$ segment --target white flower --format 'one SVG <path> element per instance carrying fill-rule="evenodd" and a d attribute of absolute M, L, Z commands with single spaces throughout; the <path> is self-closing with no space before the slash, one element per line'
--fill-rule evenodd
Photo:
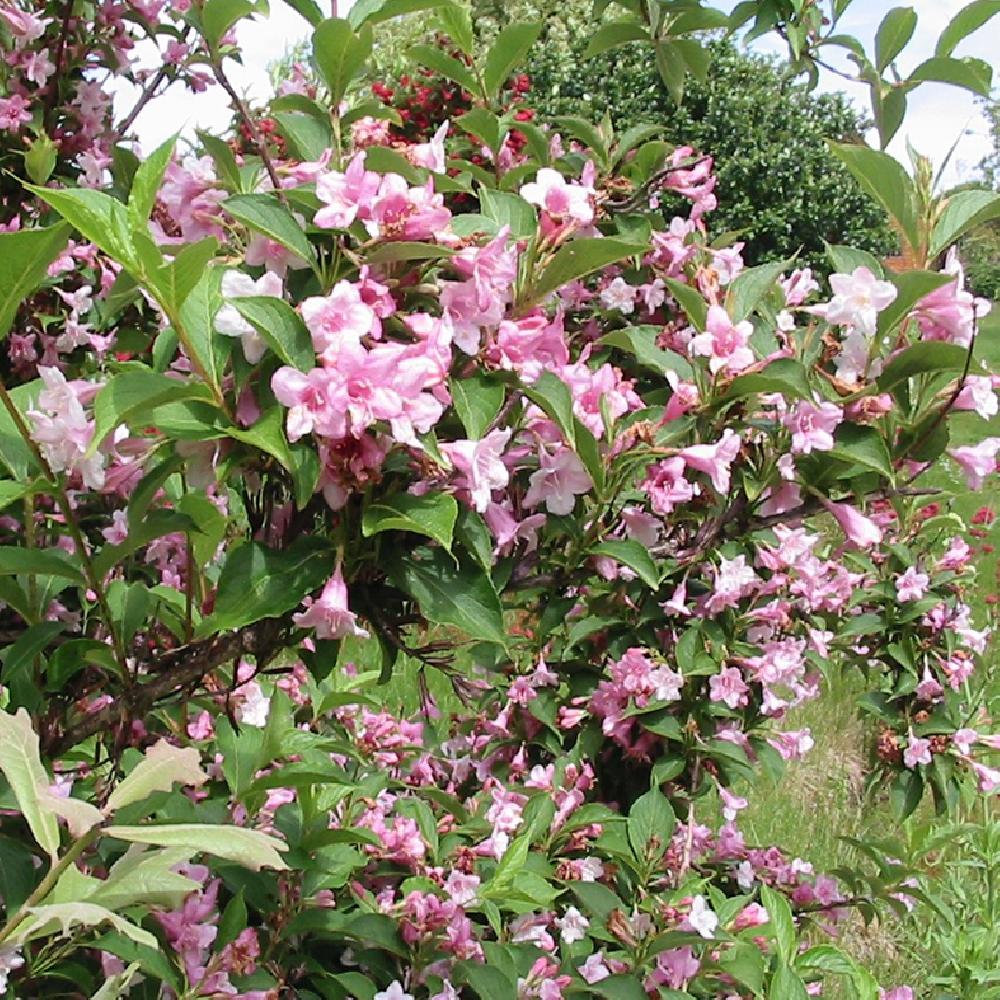
<path fill-rule="evenodd" d="M 555 921 L 560 930 L 561 940 L 568 945 L 578 941 L 583 940 L 589 927 L 589 921 L 576 907 L 571 906 L 566 911 L 564 915 Z"/>
<path fill-rule="evenodd" d="M 250 364 L 255 364 L 262 358 L 266 350 L 266 342 L 248 321 L 244 319 L 237 309 L 227 302 L 216 315 L 215 324 L 217 331 L 227 336 L 240 337 L 245 357 Z M 282 297 L 282 278 L 269 270 L 257 281 L 241 271 L 227 270 L 222 279 L 221 290 L 225 299 L 258 296 Z"/>
<path fill-rule="evenodd" d="M 385 991 L 377 992 L 374 996 L 374 1000 L 415 1000 L 412 995 L 404 991 L 402 986 L 398 980 L 394 980 Z"/>
<path fill-rule="evenodd" d="M 878 313 L 885 309 L 896 299 L 898 292 L 895 286 L 889 282 L 880 280 L 867 268 L 862 266 L 855 269 L 851 275 L 835 274 L 830 276 L 830 284 L 835 296 L 825 308 L 825 317 L 829 323 L 852 327 L 869 336 L 874 336 L 876 332 Z"/>
<path fill-rule="evenodd" d="M 255 680 L 241 686 L 239 693 L 244 697 L 236 712 L 240 723 L 262 729 L 266 724 L 269 712 L 270 698 L 264 695 L 260 686 Z"/>
<path fill-rule="evenodd" d="M 692 900 L 691 909 L 686 922 L 703 938 L 712 939 L 719 923 L 719 918 L 711 909 L 703 896 L 699 895 Z"/>
<path fill-rule="evenodd" d="M 601 302 L 605 309 L 616 309 L 625 314 L 630 314 L 634 311 L 637 292 L 636 288 L 630 285 L 622 277 L 616 277 L 600 294 Z"/>

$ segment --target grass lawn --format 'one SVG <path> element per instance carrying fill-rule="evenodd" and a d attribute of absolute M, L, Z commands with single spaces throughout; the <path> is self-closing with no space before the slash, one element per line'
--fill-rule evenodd
<path fill-rule="evenodd" d="M 865 779 L 871 758 L 871 731 L 855 710 L 855 697 L 860 689 L 857 677 L 834 677 L 823 697 L 796 710 L 787 728 L 809 727 L 817 744 L 804 761 L 790 765 L 783 781 L 759 784 L 743 821 L 748 842 L 781 844 L 826 872 L 844 865 L 857 866 L 856 852 L 839 838 L 906 836 L 906 829 L 900 830 L 885 795 L 876 790 L 866 792 Z M 847 928 L 841 943 L 858 959 L 870 966 L 885 986 L 910 984 L 921 999 L 939 996 L 927 981 L 939 972 L 939 957 L 919 939 L 917 922 L 892 920 L 866 928 L 859 919 Z M 991 545 L 1000 551 L 1000 476 L 988 481 L 983 491 L 971 492 L 948 459 L 924 476 L 926 483 L 949 491 L 941 505 L 968 520 L 981 507 L 988 506 L 998 513 L 998 520 L 978 543 L 982 548 L 976 559 L 977 587 L 971 598 L 978 625 L 994 617 L 984 598 L 998 592 L 998 551 L 989 551 Z M 985 361 L 992 371 L 1000 371 L 1000 306 L 982 324 L 976 350 L 976 361 Z M 1000 416 L 986 423 L 974 413 L 960 415 L 953 424 L 953 445 L 981 440 L 987 436 L 1000 436 Z M 1000 694 L 1000 651 L 993 647 L 981 667 L 994 679 Z M 909 824 L 927 823 L 932 814 L 926 803 Z M 827 995 L 836 998 L 851 996 L 832 983 Z M 999 820 L 1000 812 L 991 802 L 988 809 Z M 973 816 L 981 821 L 984 808 L 980 805 Z"/>

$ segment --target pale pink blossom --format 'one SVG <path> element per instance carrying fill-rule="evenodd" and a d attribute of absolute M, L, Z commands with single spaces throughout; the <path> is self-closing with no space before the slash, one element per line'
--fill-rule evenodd
<path fill-rule="evenodd" d="M 316 353 L 328 364 L 336 364 L 339 354 L 345 345 L 358 345 L 362 338 L 380 328 L 380 323 L 372 307 L 363 300 L 358 286 L 346 280 L 340 280 L 334 287 L 328 296 L 308 298 L 302 302 L 301 313 L 311 336 Z"/>
<path fill-rule="evenodd" d="M 521 197 L 528 202 L 538 206 L 552 218 L 558 220 L 572 220 L 583 226 L 589 226 L 593 222 L 594 212 L 592 200 L 593 189 L 582 185 L 568 182 L 560 172 L 550 167 L 543 167 L 538 172 L 534 181 L 522 186 L 520 190 Z"/>
<path fill-rule="evenodd" d="M 926 573 L 920 572 L 916 567 L 912 566 L 907 568 L 904 572 L 896 577 L 897 599 L 902 602 L 916 601 L 921 599 L 925 594 L 930 582 L 930 577 Z"/>
<path fill-rule="evenodd" d="M 326 584 L 318 599 L 306 598 L 303 603 L 306 610 L 293 616 L 294 623 L 302 628 L 314 629 L 318 639 L 340 639 L 350 636 L 368 638 L 368 632 L 357 625 L 357 615 L 350 611 L 348 604 L 348 593 L 339 562 L 333 575 Z"/>
<path fill-rule="evenodd" d="M 524 499 L 525 506 L 532 507 L 543 503 L 550 514 L 565 515 L 571 513 L 576 503 L 576 496 L 588 493 L 593 485 L 591 478 L 578 457 L 572 450 L 564 447 L 552 453 L 543 447 L 539 456 L 540 468 L 529 478 L 529 489 Z"/>
<path fill-rule="evenodd" d="M 716 491 L 721 494 L 728 493 L 730 485 L 730 466 L 739 454 L 742 442 L 740 436 L 728 427 L 719 441 L 714 444 L 701 444 L 688 447 L 679 453 L 686 465 L 709 476 Z"/>
<path fill-rule="evenodd" d="M 479 440 L 463 440 L 441 445 L 441 450 L 451 461 L 456 470 L 464 475 L 464 487 L 469 490 L 475 509 L 482 514 L 490 505 L 493 491 L 503 489 L 509 483 L 509 472 L 502 459 L 503 452 L 511 436 L 511 429 L 495 429 Z"/>
<path fill-rule="evenodd" d="M 705 331 L 694 336 L 689 345 L 689 350 L 693 355 L 709 357 L 709 369 L 714 374 L 722 371 L 736 373 L 750 366 L 755 360 L 753 352 L 749 346 L 749 339 L 753 332 L 753 325 L 746 320 L 734 325 L 725 309 L 720 306 L 714 305 L 709 308 Z"/>
<path fill-rule="evenodd" d="M 245 319 L 235 306 L 226 301 L 216 315 L 215 324 L 217 331 L 226 336 L 239 337 L 246 360 L 251 364 L 258 363 L 267 351 L 267 342 L 253 326 Z M 222 277 L 221 290 L 224 300 L 246 297 L 265 296 L 281 298 L 283 293 L 282 279 L 275 273 L 268 271 L 256 281 L 244 272 L 228 269 Z"/>
<path fill-rule="evenodd" d="M 875 523 L 849 504 L 822 500 L 822 504 L 834 517 L 838 522 L 850 541 L 859 547 L 867 548 L 882 542 L 882 531 Z"/>
<path fill-rule="evenodd" d="M 783 423 L 792 433 L 792 445 L 791 450 L 793 454 L 808 454 L 814 451 L 830 451 L 835 445 L 833 433 L 843 420 L 843 409 L 834 403 L 827 402 L 815 403 L 803 400 L 798 403 L 793 410 L 784 417 Z"/>
<path fill-rule="evenodd" d="M 929 740 L 914 736 L 911 731 L 907 746 L 904 750 L 903 757 L 904 763 L 907 768 L 914 769 L 920 764 L 929 765 L 932 761 Z"/>
<path fill-rule="evenodd" d="M 896 287 L 889 282 L 880 280 L 866 267 L 860 266 L 850 274 L 834 274 L 829 278 L 834 297 L 824 308 L 825 319 L 831 324 L 851 327 L 869 336 L 874 336 L 877 326 L 878 314 L 894 302 L 898 294 Z"/>
<path fill-rule="evenodd" d="M 957 462 L 965 476 L 968 487 L 973 490 L 981 490 L 987 477 L 996 471 L 997 454 L 1000 449 L 1000 437 L 989 437 L 975 445 L 958 447 L 947 452 Z"/>

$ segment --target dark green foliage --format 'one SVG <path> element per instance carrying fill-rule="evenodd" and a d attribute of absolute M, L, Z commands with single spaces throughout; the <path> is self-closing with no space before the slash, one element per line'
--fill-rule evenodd
<path fill-rule="evenodd" d="M 618 130 L 643 121 L 661 123 L 668 141 L 691 146 L 716 158 L 719 208 L 707 220 L 716 234 L 742 227 L 751 265 L 800 253 L 800 260 L 821 264 L 823 241 L 844 241 L 877 254 L 892 252 L 895 243 L 880 209 L 862 192 L 825 146 L 825 139 L 850 140 L 864 125 L 843 95 L 813 95 L 783 75 L 780 64 L 766 57 L 745 54 L 726 42 L 712 43 L 714 58 L 706 82 L 689 79 L 683 106 L 677 108 L 661 83 L 650 49 L 633 44 L 584 60 L 585 36 L 568 38 L 571 59 L 564 48 L 542 44 L 533 49 L 527 70 L 533 82 L 528 99 L 542 116 L 572 114 L 594 119 L 609 113 Z"/>

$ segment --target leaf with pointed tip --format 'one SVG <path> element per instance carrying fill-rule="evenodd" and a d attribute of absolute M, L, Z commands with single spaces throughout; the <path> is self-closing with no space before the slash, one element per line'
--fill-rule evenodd
<path fill-rule="evenodd" d="M 540 22 L 511 23 L 500 32 L 486 57 L 483 78 L 487 97 L 496 97 L 513 70 L 518 65 L 537 39 L 543 27 Z"/>
<path fill-rule="evenodd" d="M 450 553 L 459 506 L 453 496 L 441 493 L 434 493 L 415 496 L 405 492 L 370 503 L 365 509 L 362 518 L 362 533 L 364 537 L 370 537 L 385 531 L 396 530 L 423 535 L 436 541 Z"/>
<path fill-rule="evenodd" d="M 1000 14 L 1000 0 L 975 0 L 963 7 L 953 18 L 939 37 L 934 55 L 941 57 L 950 56 L 959 43 L 990 20 Z"/>
<path fill-rule="evenodd" d="M 105 809 L 109 813 L 132 803 L 143 800 L 155 791 L 170 791 L 175 783 L 197 787 L 208 781 L 208 775 L 201 769 L 198 751 L 191 747 L 179 748 L 162 739 L 148 749 L 140 762 L 114 790 L 108 800 Z"/>
<path fill-rule="evenodd" d="M 341 103 L 352 80 L 368 60 L 372 50 L 372 32 L 370 26 L 365 26 L 356 34 L 348 20 L 337 18 L 327 18 L 315 30 L 312 37 L 313 57 L 330 92 L 331 105 L 335 108 Z"/>
<path fill-rule="evenodd" d="M 159 947 L 157 940 L 151 933 L 123 918 L 106 907 L 86 902 L 67 902 L 38 906 L 27 910 L 28 915 L 16 928 L 7 941 L 20 946 L 28 941 L 58 933 L 66 936 L 79 927 L 93 928 L 106 923 L 111 925 L 115 930 L 137 943 L 155 949 Z"/>
<path fill-rule="evenodd" d="M 209 854 L 241 865 L 256 871 L 264 867 L 280 870 L 288 869 L 279 852 L 287 851 L 287 845 L 282 841 L 258 831 L 232 826 L 201 824 L 151 824 L 140 826 L 112 826 L 105 828 L 108 836 L 127 841 L 161 846 L 190 848 L 195 852 Z"/>
<path fill-rule="evenodd" d="M 560 248 L 542 273 L 526 292 L 527 304 L 536 303 L 565 285 L 625 258 L 643 254 L 649 249 L 647 244 L 613 238 L 586 237 L 574 240 Z"/>
<path fill-rule="evenodd" d="M 224 203 L 224 210 L 236 219 L 284 248 L 311 265 L 315 267 L 315 253 L 302 227 L 289 210 L 272 194 L 236 194 Z"/>
<path fill-rule="evenodd" d="M 57 855 L 59 844 L 59 831 L 56 816 L 43 802 L 43 795 L 48 789 L 50 780 L 41 762 L 38 737 L 33 728 L 28 713 L 22 708 L 14 715 L 0 711 L 0 769 L 9 784 L 18 808 L 24 817 L 37 843 L 54 859 Z"/>
<path fill-rule="evenodd" d="M 50 227 L 41 229 L 27 229 L 16 232 L 0 234 L 0 339 L 6 335 L 20 305 L 46 278 L 49 265 L 58 257 L 68 240 L 70 229 L 64 222 Z"/>

